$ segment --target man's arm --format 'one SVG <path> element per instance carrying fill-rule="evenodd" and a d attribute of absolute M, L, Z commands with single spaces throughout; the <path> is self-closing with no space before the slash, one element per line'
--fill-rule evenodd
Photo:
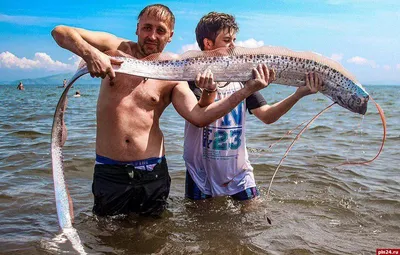
<path fill-rule="evenodd" d="M 203 127 L 224 116 L 246 98 L 256 91 L 263 88 L 267 87 L 271 81 L 268 68 L 264 65 L 259 65 L 257 69 L 253 69 L 253 75 L 254 79 L 247 82 L 245 87 L 237 91 L 228 97 L 213 103 L 205 107 L 201 107 L 198 103 L 196 98 L 189 88 L 186 82 L 181 82 L 176 85 L 172 93 L 172 103 L 179 114 L 192 124 L 199 127 Z"/>
<path fill-rule="evenodd" d="M 186 82 L 179 82 L 175 87 L 173 91 L 172 98 L 172 102 L 175 108 L 180 115 L 188 121 L 194 125 L 198 127 L 203 127 L 224 116 L 235 107 L 243 100 L 254 92 L 254 89 L 247 87 L 241 89 L 228 97 L 213 103 L 208 106 L 202 107 L 198 102 L 195 96 L 189 88 Z"/>
<path fill-rule="evenodd" d="M 252 113 L 262 121 L 267 124 L 271 124 L 278 120 L 282 116 L 286 113 L 303 97 L 308 95 L 317 93 L 321 88 L 322 84 L 322 80 L 318 73 L 310 73 L 306 75 L 306 86 L 301 87 L 296 90 L 296 92 L 291 95 L 283 100 L 271 106 L 269 105 L 264 105 L 258 108 L 251 110 Z"/>
<path fill-rule="evenodd" d="M 123 62 L 117 61 L 109 57 L 102 52 L 109 50 L 117 50 L 120 44 L 125 40 L 108 33 L 102 32 L 91 31 L 79 28 L 64 26 L 61 25 L 54 28 L 51 33 L 58 45 L 78 55 L 87 63 L 89 71 L 92 77 L 100 77 L 104 78 L 106 74 L 110 74 L 110 78 L 114 78 L 115 74 L 112 68 L 112 64 L 119 64 Z"/>

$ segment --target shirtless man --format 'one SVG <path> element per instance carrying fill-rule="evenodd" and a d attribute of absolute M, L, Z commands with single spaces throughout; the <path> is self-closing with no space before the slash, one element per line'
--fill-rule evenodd
<path fill-rule="evenodd" d="M 255 79 L 247 86 L 233 94 L 228 98 L 214 103 L 206 107 L 201 106 L 189 88 L 187 82 L 148 80 L 138 77 L 122 74 L 115 75 L 111 65 L 122 63 L 103 53 L 107 51 L 113 54 L 126 55 L 140 59 L 154 53 L 162 52 L 166 45 L 172 39 L 175 19 L 169 8 L 163 5 L 157 4 L 145 7 L 138 16 L 138 22 L 136 32 L 138 39 L 137 43 L 123 39 L 107 33 L 90 31 L 78 28 L 62 26 L 57 26 L 52 32 L 55 41 L 62 47 L 82 57 L 87 63 L 91 76 L 103 77 L 97 105 L 96 160 L 92 190 L 94 195 L 94 203 L 93 212 L 99 216 L 123 214 L 134 212 L 144 215 L 158 215 L 165 209 L 171 181 L 169 174 L 165 157 L 164 138 L 159 126 L 159 119 L 163 111 L 171 102 L 179 114 L 195 126 L 204 126 L 223 116 L 245 98 L 256 91 L 267 86 L 270 81 L 269 71 L 265 65 L 253 70 Z M 212 76 L 209 72 L 205 72 L 201 77 L 200 87 L 213 89 Z"/>

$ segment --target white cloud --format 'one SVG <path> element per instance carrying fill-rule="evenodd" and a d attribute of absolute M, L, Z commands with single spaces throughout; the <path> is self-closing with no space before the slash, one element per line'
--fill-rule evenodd
<path fill-rule="evenodd" d="M 396 69 L 400 70 L 400 64 L 397 64 L 396 67 Z"/>
<path fill-rule="evenodd" d="M 75 62 L 72 64 L 75 70 L 76 69 L 77 69 L 80 63 L 83 61 L 82 58 L 76 55 L 72 55 L 69 59 L 68 57 L 68 60 L 71 60 Z"/>
<path fill-rule="evenodd" d="M 343 58 L 343 54 L 341 53 L 334 53 L 331 55 L 331 59 L 336 60 L 334 61 L 340 62 Z"/>
<path fill-rule="evenodd" d="M 17 16 L 1 14 L 0 12 L 0 22 L 10 23 L 14 24 L 23 25 L 44 26 L 55 24 L 70 23 L 75 21 L 73 19 L 63 18 L 54 17 L 34 16 L 15 15 Z"/>
<path fill-rule="evenodd" d="M 358 65 L 368 65 L 372 67 L 373 68 L 377 68 L 378 66 L 373 60 L 369 60 L 358 56 L 356 56 L 347 60 L 348 63 L 352 63 Z"/>
<path fill-rule="evenodd" d="M 391 70 L 391 66 L 389 65 L 384 65 L 383 68 L 385 70 Z"/>
<path fill-rule="evenodd" d="M 181 53 L 184 52 L 191 50 L 197 50 L 199 51 L 200 49 L 196 41 L 195 43 L 191 44 L 187 44 L 182 46 L 180 51 Z"/>
<path fill-rule="evenodd" d="M 239 46 L 249 48 L 255 48 L 260 47 L 264 45 L 264 41 L 256 41 L 255 39 L 251 38 L 245 41 L 239 41 L 234 44 L 237 46 Z"/>
<path fill-rule="evenodd" d="M 75 62 L 81 62 L 76 59 L 74 64 L 68 64 L 53 60 L 50 56 L 45 53 L 41 52 L 35 53 L 34 59 L 28 59 L 24 57 L 23 58 L 19 58 L 10 52 L 6 51 L 1 53 L 0 54 L 0 68 L 8 68 L 13 69 L 11 68 L 20 69 L 43 69 L 51 71 L 55 71 L 68 70 L 68 71 L 75 70 L 77 66 Z"/>

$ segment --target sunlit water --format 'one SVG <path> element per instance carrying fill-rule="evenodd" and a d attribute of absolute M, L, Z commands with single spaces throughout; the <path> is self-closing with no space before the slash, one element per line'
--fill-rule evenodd
<path fill-rule="evenodd" d="M 400 149 L 400 115 L 399 86 L 366 86 L 366 89 L 386 112 L 388 135 L 384 150 L 380 157 L 370 165 L 336 167 L 339 163 L 372 159 L 377 154 L 382 138 L 382 127 L 379 115 L 371 102 L 364 118 L 336 105 L 314 122 L 295 145 L 278 172 L 273 184 L 269 202 L 265 197 L 274 170 L 298 130 L 270 149 L 271 145 L 300 123 L 311 118 L 332 102 L 321 94 L 302 99 L 291 111 L 274 124 L 266 126 L 253 116 L 247 118 L 247 144 L 257 183 L 261 191 L 261 199 L 255 204 L 248 207 L 225 198 L 196 202 L 187 201 L 184 197 L 185 168 L 182 158 L 184 121 L 172 107 L 167 108 L 160 122 L 166 139 L 167 156 L 172 182 L 168 211 L 160 219 L 142 218 L 133 215 L 123 218 L 106 218 L 98 219 L 91 214 L 93 199 L 91 189 L 95 149 L 95 110 L 99 86 L 81 85 L 71 89 L 66 117 L 68 137 L 64 150 L 67 182 L 74 202 L 76 228 L 87 252 L 101 254 L 354 254 L 374 254 L 377 248 L 400 248 Z M 53 86 L 27 85 L 25 91 L 17 91 L 14 86 L 0 86 L 0 254 L 76 254 L 71 245 L 59 232 L 51 173 L 50 140 L 51 126 L 55 107 L 63 90 Z M 272 85 L 262 92 L 271 105 L 293 92 L 294 88 Z M 73 93 L 79 89 L 82 94 L 81 98 L 73 98 Z M 268 224 L 267 217 L 272 220 L 272 225 Z"/>

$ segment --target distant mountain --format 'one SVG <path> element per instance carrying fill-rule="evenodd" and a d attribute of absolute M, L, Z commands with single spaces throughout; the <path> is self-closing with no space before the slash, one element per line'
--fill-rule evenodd
<path fill-rule="evenodd" d="M 58 85 L 62 86 L 63 84 L 63 80 L 67 78 L 67 80 L 72 77 L 74 73 L 70 72 L 72 73 L 65 73 L 48 76 L 39 78 L 29 79 L 23 79 L 12 81 L 1 82 L 1 84 L 18 84 L 21 80 L 24 85 L 47 85 L 45 84 L 54 85 Z M 74 83 L 78 85 L 83 84 L 100 84 L 101 80 L 100 78 L 93 78 L 89 75 L 84 75 Z"/>

